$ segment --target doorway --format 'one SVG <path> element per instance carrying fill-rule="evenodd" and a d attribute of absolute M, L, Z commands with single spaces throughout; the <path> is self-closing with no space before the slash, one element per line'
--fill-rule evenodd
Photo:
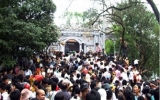
<path fill-rule="evenodd" d="M 79 43 L 74 39 L 70 39 L 66 42 L 65 49 L 65 53 L 70 53 L 68 52 L 74 51 L 79 52 Z"/>

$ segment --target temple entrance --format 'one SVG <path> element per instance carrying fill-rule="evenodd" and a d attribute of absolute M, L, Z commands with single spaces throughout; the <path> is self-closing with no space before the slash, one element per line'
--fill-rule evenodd
<path fill-rule="evenodd" d="M 79 43 L 74 39 L 70 39 L 66 42 L 65 49 L 65 53 L 69 53 L 70 51 L 74 51 L 79 52 Z"/>

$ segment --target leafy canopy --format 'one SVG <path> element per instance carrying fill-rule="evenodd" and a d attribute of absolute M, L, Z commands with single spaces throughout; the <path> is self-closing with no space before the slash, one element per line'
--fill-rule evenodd
<path fill-rule="evenodd" d="M 54 24 L 54 12 L 56 11 L 56 7 L 52 0 L 1 0 L 0 7 L 0 36 L 0 50 L 1 48 L 0 55 L 0 62 L 6 65 L 12 65 L 16 62 L 14 58 L 19 57 L 30 56 L 34 52 L 38 52 L 42 51 L 45 47 L 50 45 L 52 42 L 57 41 L 57 37 L 58 33 L 57 32 L 57 28 Z"/>

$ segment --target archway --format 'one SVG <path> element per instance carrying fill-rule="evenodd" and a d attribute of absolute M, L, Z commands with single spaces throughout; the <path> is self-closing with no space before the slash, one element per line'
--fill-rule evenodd
<path fill-rule="evenodd" d="M 65 53 L 69 53 L 70 51 L 74 51 L 79 52 L 79 42 L 74 39 L 70 39 L 66 41 L 65 49 Z"/>

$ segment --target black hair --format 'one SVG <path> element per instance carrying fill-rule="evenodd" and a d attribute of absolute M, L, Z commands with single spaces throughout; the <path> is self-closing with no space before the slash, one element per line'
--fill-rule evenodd
<path fill-rule="evenodd" d="M 64 95 L 63 94 L 59 92 L 59 93 L 56 94 L 54 98 L 54 100 L 64 100 Z"/>
<path fill-rule="evenodd" d="M 59 82 L 59 79 L 57 78 L 52 78 L 53 81 L 57 83 Z"/>
<path fill-rule="evenodd" d="M 42 84 L 48 84 L 48 82 L 49 82 L 47 78 L 45 78 L 42 80 Z"/>
<path fill-rule="evenodd" d="M 155 99 L 156 100 L 160 99 L 159 98 L 159 87 L 155 89 L 153 94 Z"/>
<path fill-rule="evenodd" d="M 56 82 L 52 82 L 51 84 L 52 88 L 52 91 L 56 90 L 57 84 Z"/>
<path fill-rule="evenodd" d="M 3 81 L 7 80 L 5 79 L 10 79 L 8 75 L 6 75 L 3 77 Z"/>
<path fill-rule="evenodd" d="M 90 85 L 91 89 L 94 89 L 96 85 L 96 80 L 95 80 L 93 81 L 92 81 Z"/>
<path fill-rule="evenodd" d="M 149 93 L 150 89 L 149 86 L 144 86 L 142 92 L 144 94 L 145 94 Z"/>
<path fill-rule="evenodd" d="M 62 86 L 62 81 L 64 80 L 62 80 L 58 83 L 58 87 L 61 88 Z"/>
<path fill-rule="evenodd" d="M 122 85 L 127 85 L 127 81 L 125 80 L 123 80 L 122 83 Z"/>
<path fill-rule="evenodd" d="M 11 91 L 11 84 L 7 84 L 6 87 L 6 89 L 8 93 L 9 95 Z"/>
<path fill-rule="evenodd" d="M 10 96 L 10 100 L 20 100 L 20 98 L 21 94 L 19 90 L 13 90 L 15 91 L 11 92 L 9 96 Z"/>
<path fill-rule="evenodd" d="M 111 89 L 110 88 L 107 92 L 106 90 L 107 94 L 107 99 L 111 99 L 113 94 Z"/>
<path fill-rule="evenodd" d="M 99 92 L 97 92 L 97 91 L 93 89 L 94 90 L 91 90 L 88 94 L 87 92 L 86 99 L 87 100 L 101 100 L 101 98 Z"/>
<path fill-rule="evenodd" d="M 0 83 L 0 87 L 2 90 L 6 90 L 6 84 L 4 83 Z"/>
<path fill-rule="evenodd" d="M 118 94 L 118 100 L 126 100 L 123 94 Z"/>
<path fill-rule="evenodd" d="M 21 91 L 23 90 L 23 86 L 18 82 L 17 81 L 14 85 L 16 89 L 17 89 Z"/>
<path fill-rule="evenodd" d="M 77 86 L 79 88 L 77 83 L 74 83 L 73 86 L 72 92 L 72 96 L 76 96 L 74 95 L 77 94 L 75 90 L 76 90 Z M 78 92 L 78 94 L 79 94 L 79 93 Z"/>
<path fill-rule="evenodd" d="M 130 87 L 126 87 L 124 90 L 124 92 L 123 92 L 126 99 L 127 100 L 134 100 L 134 98 L 135 100 L 134 95 Z"/>
<path fill-rule="evenodd" d="M 65 78 L 64 75 L 65 77 L 65 72 L 62 72 L 61 77 Z"/>
<path fill-rule="evenodd" d="M 29 79 L 26 78 L 25 77 L 23 82 L 25 82 L 30 83 Z"/>
<path fill-rule="evenodd" d="M 79 77 L 81 76 L 78 72 L 77 77 L 77 78 L 81 78 Z"/>
<path fill-rule="evenodd" d="M 33 83 L 34 85 L 38 87 L 40 84 L 41 83 L 35 80 Z"/>
<path fill-rule="evenodd" d="M 104 72 L 108 71 L 106 70 L 108 69 L 104 68 Z"/>
<path fill-rule="evenodd" d="M 141 100 L 145 100 L 143 96 L 140 96 L 136 99 Z"/>
<path fill-rule="evenodd" d="M 21 82 L 22 82 L 24 77 L 23 76 L 22 74 L 18 75 L 17 77 L 20 81 Z"/>

